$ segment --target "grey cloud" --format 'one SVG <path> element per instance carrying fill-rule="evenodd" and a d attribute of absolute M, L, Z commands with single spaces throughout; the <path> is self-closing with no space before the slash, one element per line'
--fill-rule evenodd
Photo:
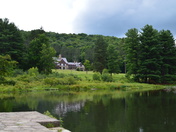
<path fill-rule="evenodd" d="M 139 29 L 143 27 L 147 24 L 153 25 L 155 29 L 162 30 L 160 29 L 170 30 L 174 35 L 176 32 L 173 30 L 176 30 L 176 11 L 175 4 L 176 6 L 176 1 L 172 0 L 166 0 L 168 1 L 160 0 L 107 0 L 89 0 L 86 9 L 79 13 L 77 18 L 75 19 L 74 24 L 74 30 L 77 32 L 83 32 L 89 34 L 99 34 L 119 37 L 124 36 L 128 29 L 133 28 L 137 28 Z"/>

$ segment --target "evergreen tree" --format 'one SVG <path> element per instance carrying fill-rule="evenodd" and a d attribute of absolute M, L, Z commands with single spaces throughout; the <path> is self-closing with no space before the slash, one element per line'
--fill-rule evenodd
<path fill-rule="evenodd" d="M 176 80 L 176 51 L 175 42 L 172 34 L 168 29 L 167 31 L 163 30 L 159 32 L 159 41 L 161 45 L 162 50 L 161 51 L 162 60 L 161 69 L 161 82 L 164 83 L 168 83 L 173 81 Z"/>
<path fill-rule="evenodd" d="M 139 61 L 140 47 L 139 33 L 137 29 L 134 28 L 134 29 L 127 30 L 129 31 L 126 33 L 127 38 L 125 39 L 125 43 L 126 45 L 125 46 L 127 54 L 126 55 L 127 71 L 127 75 L 128 77 L 132 75 L 133 75 L 135 80 L 138 81 L 139 81 L 139 78 L 137 77 L 139 65 Z"/>
<path fill-rule="evenodd" d="M 127 58 L 126 58 L 128 65 L 128 74 L 130 75 L 134 75 L 135 79 L 139 82 L 152 83 L 171 83 L 175 81 L 176 79 L 176 51 L 175 42 L 173 36 L 171 32 L 167 30 L 167 31 L 163 30 L 159 32 L 149 25 L 146 25 L 143 29 L 142 27 L 142 32 L 140 33 L 140 37 L 136 29 L 132 29 L 127 32 L 126 45 Z"/>
<path fill-rule="evenodd" d="M 94 71 L 96 71 L 102 73 L 103 69 L 107 68 L 106 67 L 107 52 L 107 44 L 104 40 L 102 36 L 100 36 L 95 43 L 94 54 L 94 65 L 93 63 L 94 67 Z"/>
<path fill-rule="evenodd" d="M 15 25 L 14 23 L 10 23 L 8 19 L 6 18 L 4 19 L 0 19 L 0 55 L 5 55 L 7 54 L 11 56 L 12 60 L 14 60 L 18 62 L 19 69 L 20 68 L 24 68 L 24 64 L 25 60 L 24 61 L 25 48 L 24 46 L 22 37 L 19 30 Z"/>
<path fill-rule="evenodd" d="M 110 44 L 107 49 L 107 59 L 108 69 L 109 73 L 112 73 L 110 74 L 115 73 L 119 73 L 120 71 L 118 58 L 118 54 L 117 50 L 116 50 L 114 45 Z"/>
<path fill-rule="evenodd" d="M 138 77 L 142 80 L 139 81 L 147 83 L 156 83 L 160 82 L 161 66 L 161 58 L 160 54 L 161 50 L 161 46 L 158 40 L 158 31 L 155 29 L 150 25 L 146 25 L 142 30 L 140 38 L 141 44 L 140 48 L 139 61 Z"/>
<path fill-rule="evenodd" d="M 39 37 L 41 34 L 45 34 L 45 32 L 42 27 L 40 29 L 36 29 L 31 31 L 29 37 L 30 40 L 32 40 Z"/>

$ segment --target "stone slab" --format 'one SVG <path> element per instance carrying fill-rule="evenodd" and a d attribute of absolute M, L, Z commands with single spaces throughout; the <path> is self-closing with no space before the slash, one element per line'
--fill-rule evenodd
<path fill-rule="evenodd" d="M 33 112 L 1 112 L 0 115 L 0 132 L 58 132 L 58 130 L 63 129 L 62 132 L 71 132 L 69 131 L 58 127 L 59 123 L 59 120 L 49 117 L 40 113 L 36 111 L 31 111 Z M 57 124 L 58 129 L 54 128 L 50 129 L 40 124 L 45 124 L 47 123 L 52 123 Z"/>

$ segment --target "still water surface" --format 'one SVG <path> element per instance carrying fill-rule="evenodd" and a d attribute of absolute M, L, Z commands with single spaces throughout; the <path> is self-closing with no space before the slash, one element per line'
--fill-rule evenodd
<path fill-rule="evenodd" d="M 104 91 L 97 90 L 93 91 L 84 91 L 80 92 L 72 91 L 47 91 L 39 92 L 17 93 L 0 94 L 0 112 L 25 111 L 37 111 L 43 113 L 48 110 L 53 115 L 58 118 L 62 117 L 64 124 L 63 126 L 73 132 L 176 132 L 176 95 L 172 92 L 159 91 L 137 92 L 126 92 L 114 90 L 112 91 Z"/>

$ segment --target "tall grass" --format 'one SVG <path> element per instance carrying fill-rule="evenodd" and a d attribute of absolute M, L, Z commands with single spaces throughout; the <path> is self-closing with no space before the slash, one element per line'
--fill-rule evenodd
<path fill-rule="evenodd" d="M 48 75 L 40 74 L 30 74 L 25 72 L 11 77 L 7 77 L 4 79 L 9 80 L 11 80 L 15 85 L 4 84 L 0 84 L 0 91 L 12 91 L 27 90 L 31 90 L 52 89 L 69 89 L 80 90 L 84 90 L 109 89 L 130 90 L 139 90 L 148 89 L 148 90 L 155 89 L 159 89 L 164 87 L 160 85 L 145 84 L 132 82 L 132 81 L 127 79 L 124 74 L 112 74 L 112 77 L 113 81 L 111 82 L 106 82 L 101 80 L 97 80 L 93 79 L 94 72 L 90 71 L 86 72 L 87 71 L 64 70 L 59 70 L 55 69 L 52 74 Z"/>

